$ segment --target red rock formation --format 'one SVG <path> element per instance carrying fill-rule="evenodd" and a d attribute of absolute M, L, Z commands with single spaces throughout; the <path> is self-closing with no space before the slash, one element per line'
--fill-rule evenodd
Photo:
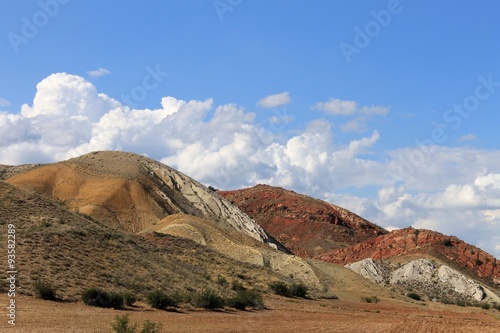
<path fill-rule="evenodd" d="M 233 191 L 221 191 L 217 193 L 237 206 L 251 217 L 276 239 L 297 255 L 307 257 L 313 257 L 334 249 L 353 245 L 365 240 L 388 233 L 386 230 L 340 207 L 290 191 L 281 188 L 264 185 L 258 185 L 251 188 Z"/>
<path fill-rule="evenodd" d="M 442 260 L 451 266 L 464 272 L 471 276 L 475 276 L 486 280 L 495 284 L 500 284 L 500 262 L 493 256 L 474 246 L 470 245 L 459 239 L 453 236 L 447 236 L 440 233 L 428 230 L 419 230 L 411 228 L 407 228 L 394 231 L 389 234 L 370 239 L 350 247 L 346 248 L 331 250 L 333 251 L 321 255 L 317 257 L 322 260 L 342 265 L 355 262 L 367 258 L 371 258 L 375 260 L 388 259 L 405 255 L 430 255 Z"/>

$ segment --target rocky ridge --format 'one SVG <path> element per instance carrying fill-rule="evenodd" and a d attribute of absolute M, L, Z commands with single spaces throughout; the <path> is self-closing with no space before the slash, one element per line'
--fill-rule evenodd
<path fill-rule="evenodd" d="M 277 187 L 265 185 L 258 185 L 247 189 L 231 191 L 217 191 L 219 195 L 225 198 L 249 215 L 271 235 L 294 253 L 301 256 L 311 258 L 334 249 L 346 247 L 377 236 L 387 234 L 388 231 L 347 210 L 329 203 Z"/>
<path fill-rule="evenodd" d="M 440 233 L 428 230 L 419 230 L 411 228 L 407 228 L 393 231 L 389 234 L 376 237 L 347 248 L 337 249 L 319 256 L 319 259 L 342 265 L 350 264 L 367 258 L 371 258 L 376 261 L 391 259 L 408 255 L 430 256 L 439 259 L 451 267 L 492 286 L 496 288 L 500 285 L 500 264 L 496 258 L 480 249 L 465 242 L 453 236 L 447 236 Z"/>

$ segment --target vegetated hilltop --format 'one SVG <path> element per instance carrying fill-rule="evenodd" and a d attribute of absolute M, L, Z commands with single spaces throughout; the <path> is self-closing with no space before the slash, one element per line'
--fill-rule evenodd
<path fill-rule="evenodd" d="M 393 231 L 389 234 L 370 239 L 347 248 L 333 250 L 318 257 L 322 260 L 342 265 L 348 264 L 368 258 L 375 260 L 394 259 L 410 255 L 435 258 L 469 276 L 477 278 L 486 283 L 497 288 L 500 286 L 500 263 L 495 257 L 476 247 L 466 243 L 454 236 L 447 236 L 434 231 L 407 228 Z"/>
<path fill-rule="evenodd" d="M 334 249 L 350 246 L 371 238 L 389 233 L 388 231 L 366 220 L 347 210 L 329 203 L 277 187 L 265 185 L 259 185 L 241 190 L 227 191 L 218 191 L 217 193 L 241 209 L 251 217 L 271 235 L 294 253 L 304 257 L 313 257 L 330 251 Z"/>
<path fill-rule="evenodd" d="M 152 226 L 168 215 L 179 213 L 189 214 L 209 219 L 223 227 L 230 227 L 277 248 L 282 246 L 275 241 L 255 222 L 228 202 L 210 191 L 204 186 L 183 174 L 161 163 L 136 154 L 113 151 L 103 151 L 90 153 L 67 161 L 39 166 L 35 168 L 29 168 L 27 172 L 19 172 L 5 181 L 11 184 L 59 201 L 72 210 L 80 212 L 127 232 L 136 233 Z"/>

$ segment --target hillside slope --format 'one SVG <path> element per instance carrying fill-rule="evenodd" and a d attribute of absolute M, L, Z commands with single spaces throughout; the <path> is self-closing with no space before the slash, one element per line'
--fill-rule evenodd
<path fill-rule="evenodd" d="M 33 295 L 33 283 L 38 280 L 48 281 L 56 287 L 58 297 L 67 300 L 79 300 L 81 292 L 86 288 L 97 287 L 107 290 L 122 291 L 128 290 L 142 297 L 150 291 L 159 288 L 172 291 L 197 290 L 208 287 L 216 289 L 221 288 L 216 282 L 218 275 L 230 282 L 235 281 L 266 291 L 268 282 L 279 280 L 290 281 L 290 278 L 261 265 L 255 265 L 234 259 L 208 247 L 184 238 L 175 237 L 167 234 L 151 233 L 140 235 L 132 235 L 112 227 L 89 216 L 70 211 L 58 202 L 15 187 L 0 180 L 0 243 L 6 245 L 7 225 L 14 224 L 16 232 L 16 269 L 19 273 L 17 290 L 20 294 Z M 283 256 L 287 255 L 271 248 L 248 236 L 240 235 L 249 243 L 255 242 L 265 249 Z M 1 280 L 6 278 L 6 270 L 0 273 Z M 6 283 L 0 285 L 1 292 L 5 292 Z"/>
<path fill-rule="evenodd" d="M 256 223 L 245 214 L 225 200 L 210 191 L 204 186 L 185 175 L 165 165 L 151 159 L 136 154 L 113 151 L 103 151 L 90 153 L 64 162 L 42 165 L 17 174 L 7 179 L 8 183 L 34 192 L 59 201 L 71 209 L 91 216 L 127 232 L 135 233 L 152 226 L 168 215 L 182 213 L 207 218 L 223 227 L 232 228 L 272 246 L 284 249 Z"/>
<path fill-rule="evenodd" d="M 294 253 L 306 257 L 313 257 L 335 249 L 350 246 L 371 238 L 388 233 L 388 231 L 338 206 L 284 189 L 265 185 L 258 185 L 253 187 L 234 191 L 218 191 L 217 193 L 241 209 L 251 217 L 270 234 Z"/>

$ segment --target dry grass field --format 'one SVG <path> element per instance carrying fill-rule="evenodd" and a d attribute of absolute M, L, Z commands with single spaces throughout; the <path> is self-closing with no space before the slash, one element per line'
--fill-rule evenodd
<path fill-rule="evenodd" d="M 334 332 L 357 333 L 370 332 L 374 333 L 383 332 L 406 333 L 429 332 L 498 333 L 500 328 L 500 312 L 496 310 L 482 310 L 478 308 L 463 308 L 455 306 L 431 303 L 424 305 L 383 298 L 380 303 L 372 304 L 360 302 L 358 293 L 345 293 L 339 292 L 340 300 L 319 299 L 315 300 L 291 299 L 267 295 L 264 300 L 267 309 L 256 311 L 238 311 L 232 310 L 214 311 L 183 309 L 177 312 L 154 310 L 143 304 L 123 310 L 100 309 L 86 306 L 81 303 L 59 303 L 39 300 L 24 296 L 17 298 L 18 307 L 16 328 L 6 329 L 7 325 L 4 307 L 2 307 L 0 332 L 34 333 L 38 332 L 55 333 L 89 333 L 93 332 L 100 333 L 113 332 L 111 325 L 116 315 L 129 315 L 130 321 L 141 323 L 145 320 L 163 323 L 163 332 L 178 332 L 202 333 L 221 332 L 261 332 L 279 333 L 302 332 Z M 0 303 L 6 305 L 7 298 L 1 294 Z"/>

